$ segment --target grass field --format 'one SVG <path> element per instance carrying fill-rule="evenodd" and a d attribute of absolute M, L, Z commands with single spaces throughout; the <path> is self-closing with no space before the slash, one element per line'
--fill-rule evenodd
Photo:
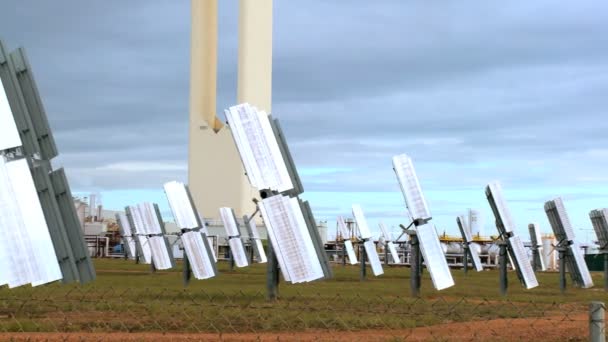
<path fill-rule="evenodd" d="M 524 290 L 513 271 L 509 273 L 509 293 L 505 298 L 498 295 L 498 271 L 470 272 L 466 278 L 461 270 L 452 270 L 456 283 L 455 287 L 439 292 L 433 289 L 428 273 L 424 271 L 420 298 L 410 298 L 409 267 L 387 267 L 383 276 L 373 278 L 369 270 L 367 280 L 359 281 L 359 266 L 334 266 L 335 279 L 299 285 L 280 284 L 280 298 L 276 303 L 265 300 L 265 265 L 258 265 L 229 272 L 227 263 L 219 262 L 220 275 L 213 279 L 201 281 L 193 279 L 186 289 L 182 284 L 181 263 L 176 270 L 151 274 L 148 265 L 136 265 L 132 261 L 104 259 L 96 259 L 97 281 L 83 286 L 55 284 L 34 288 L 25 287 L 13 289 L 0 288 L 0 330 L 6 332 L 22 331 L 31 332 L 180 332 L 245 333 L 320 330 L 406 329 L 458 322 L 483 322 L 492 320 L 534 317 L 538 318 L 580 315 L 586 311 L 592 300 L 606 300 L 607 296 L 602 287 L 603 281 L 601 273 L 592 274 L 596 288 L 586 290 L 569 287 L 565 294 L 559 294 L 558 273 L 538 273 L 541 286 L 531 290 Z"/>

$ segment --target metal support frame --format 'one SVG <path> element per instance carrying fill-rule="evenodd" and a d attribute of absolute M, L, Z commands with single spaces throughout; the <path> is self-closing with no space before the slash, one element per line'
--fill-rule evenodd
<path fill-rule="evenodd" d="M 508 260 L 507 245 L 507 241 L 498 241 L 499 249 L 499 273 L 500 293 L 502 296 L 506 296 L 508 287 L 508 279 L 507 266 Z"/>
<path fill-rule="evenodd" d="M 385 266 L 388 266 L 389 264 L 388 257 L 389 253 L 388 248 L 388 242 L 385 242 L 384 248 L 385 260 L 384 258 L 385 264 Z"/>
<path fill-rule="evenodd" d="M 467 242 L 463 243 L 463 268 L 465 276 L 465 278 L 468 274 L 468 257 L 470 252 L 470 248 Z"/>
<path fill-rule="evenodd" d="M 604 259 L 604 290 L 607 291 L 608 291 L 608 251 L 604 251 L 603 253 Z"/>
<path fill-rule="evenodd" d="M 342 249 L 342 266 L 345 267 L 346 265 L 346 258 L 347 254 L 345 240 L 343 240 Z"/>
<path fill-rule="evenodd" d="M 279 266 L 277 258 L 275 254 L 271 243 L 268 244 L 267 260 L 267 278 L 266 282 L 267 296 L 267 300 L 274 301 L 278 299 L 279 295 L 279 285 L 280 281 L 279 274 Z"/>
<path fill-rule="evenodd" d="M 190 282 L 192 274 L 192 272 L 188 256 L 184 249 L 183 260 L 183 268 L 182 270 L 183 280 L 184 288 L 188 286 Z"/>
<path fill-rule="evenodd" d="M 532 268 L 534 272 L 537 272 L 539 270 L 539 266 L 537 262 L 540 258 L 541 257 L 538 248 L 538 246 L 533 245 L 531 246 L 532 254 Z"/>
<path fill-rule="evenodd" d="M 364 247 L 364 243 L 362 241 L 359 245 L 359 249 L 360 253 L 359 257 L 360 261 L 360 281 L 365 281 L 367 272 L 366 265 L 367 254 Z"/>
<path fill-rule="evenodd" d="M 563 295 L 565 293 L 567 285 L 566 272 L 566 265 L 567 251 L 567 247 L 561 246 L 554 248 L 558 251 L 559 255 L 559 283 L 560 291 Z"/>
<path fill-rule="evenodd" d="M 420 261 L 420 244 L 415 230 L 408 230 L 407 232 L 410 237 L 410 279 L 411 297 L 419 297 L 420 294 L 421 282 L 422 265 Z"/>
<path fill-rule="evenodd" d="M 233 254 L 231 249 L 229 245 L 228 247 L 228 255 L 229 267 L 229 271 L 232 272 L 234 271 L 235 262 Z"/>

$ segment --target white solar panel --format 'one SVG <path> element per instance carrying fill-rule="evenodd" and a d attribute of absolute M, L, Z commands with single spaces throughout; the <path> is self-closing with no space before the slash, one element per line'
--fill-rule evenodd
<path fill-rule="evenodd" d="M 237 267 L 245 267 L 249 265 L 244 247 L 242 241 L 240 237 L 240 232 L 238 224 L 235 217 L 234 212 L 231 208 L 224 207 L 220 209 L 220 215 L 224 225 L 227 235 L 229 238 L 229 243 L 230 249 L 232 253 L 233 258 Z"/>
<path fill-rule="evenodd" d="M 529 229 L 531 240 L 532 245 L 537 246 L 542 246 L 542 236 L 541 234 L 539 225 L 536 223 L 532 223 L 530 224 L 529 225 Z"/>
<path fill-rule="evenodd" d="M 230 208 L 224 207 L 220 209 L 220 215 L 226 231 L 228 237 L 236 236 L 240 236 L 240 231 L 234 215 L 234 211 Z"/>
<path fill-rule="evenodd" d="M 408 208 L 411 216 L 414 219 L 427 219 L 431 217 L 431 215 L 416 174 L 411 158 L 405 154 L 401 154 L 393 157 L 393 167 L 395 172 Z"/>
<path fill-rule="evenodd" d="M 561 197 L 554 199 L 553 201 L 561 222 L 563 230 L 567 239 L 567 240 L 574 241 L 575 239 L 575 235 L 568 215 Z"/>
<path fill-rule="evenodd" d="M 580 283 L 579 285 L 583 288 L 589 288 L 594 286 L 589 270 L 583 256 L 582 251 L 579 244 L 575 242 L 569 246 L 569 251 L 572 256 L 573 266 L 577 269 L 570 272 L 576 272 L 576 277 Z"/>
<path fill-rule="evenodd" d="M 260 210 L 265 221 L 271 243 L 276 254 L 285 280 L 295 283 L 306 282 L 322 278 L 324 275 L 320 260 L 317 255 L 307 226 L 297 198 L 289 198 L 280 194 L 261 200 Z"/>
<path fill-rule="evenodd" d="M 25 264 L 13 265 L 13 273 L 17 275 L 17 283 L 8 282 L 10 287 L 23 285 L 22 281 L 27 279 L 26 283 L 30 283 L 35 286 L 62 279 L 62 275 L 45 219 L 27 161 L 22 159 L 4 163 L 4 159 L 0 157 L 2 168 L 6 182 L 13 192 L 5 191 L 16 205 L 16 211 L 12 215 L 19 217 L 16 222 L 23 223 L 8 229 L 23 229 L 22 234 L 18 237 L 21 241 L 20 245 L 27 249 L 24 256 L 32 259 L 24 260 Z M 22 268 L 26 265 L 29 270 L 20 275 L 22 271 L 14 268 Z"/>
<path fill-rule="evenodd" d="M 393 242 L 389 241 L 388 240 L 387 245 L 389 251 L 394 263 L 399 263 L 400 261 L 397 250 Z"/>
<path fill-rule="evenodd" d="M 538 282 L 536 278 L 535 274 L 533 270 L 523 243 L 519 237 L 520 236 L 511 236 L 508 240 L 510 248 L 513 253 L 513 260 L 523 279 L 522 279 L 527 290 L 538 286 Z"/>
<path fill-rule="evenodd" d="M 118 224 L 121 236 L 122 236 L 124 247 L 128 257 L 131 258 L 135 258 L 136 248 L 136 243 L 134 238 L 132 235 L 132 229 L 125 213 L 117 213 L 116 216 L 119 224 Z"/>
<path fill-rule="evenodd" d="M 434 286 L 437 290 L 441 290 L 450 287 L 454 285 L 454 281 L 451 274 L 436 231 L 433 225 L 428 223 L 417 227 L 417 234 L 420 244 L 420 248 L 428 270 L 430 274 Z"/>
<path fill-rule="evenodd" d="M 161 226 L 154 204 L 149 202 L 144 202 L 137 205 L 139 210 L 143 223 L 142 231 L 148 235 L 163 234 Z"/>
<path fill-rule="evenodd" d="M 142 214 L 139 207 L 137 206 L 129 206 L 128 208 L 133 222 L 133 226 L 132 228 L 135 234 L 140 235 L 147 235 L 147 233 L 145 229 L 145 225 Z"/>
<path fill-rule="evenodd" d="M 150 245 L 146 236 L 141 235 L 137 235 L 136 238 L 136 243 L 139 247 L 140 261 L 141 262 L 145 264 L 151 264 L 152 262 L 152 254 Z"/>
<path fill-rule="evenodd" d="M 356 256 L 352 242 L 349 240 L 344 240 L 344 246 L 346 250 L 348 256 L 349 262 L 352 265 L 354 265 L 358 263 L 357 256 Z"/>
<path fill-rule="evenodd" d="M 376 276 L 382 275 L 384 272 L 378 255 L 376 249 L 374 242 L 370 240 L 364 241 L 364 248 L 372 270 L 373 274 Z"/>
<path fill-rule="evenodd" d="M 205 246 L 202 234 L 194 231 L 183 233 L 181 239 L 193 274 L 196 279 L 207 279 L 216 276 L 215 268 L 212 264 L 216 261 L 212 260 L 212 256 Z"/>
<path fill-rule="evenodd" d="M 163 270 L 170 269 L 174 267 L 174 260 L 166 238 L 162 236 L 152 236 L 147 239 L 152 253 L 152 260 L 156 269 Z"/>
<path fill-rule="evenodd" d="M 491 182 L 487 187 L 486 191 L 490 192 L 493 199 L 493 203 L 496 207 L 499 217 L 495 218 L 500 221 L 506 232 L 512 232 L 515 228 L 515 224 L 509 208 L 503 194 L 502 185 L 498 182 Z"/>
<path fill-rule="evenodd" d="M 350 235 L 345 223 L 345 222 L 342 216 L 338 216 L 337 220 L 338 230 L 340 233 L 343 239 L 347 239 L 350 238 Z"/>
<path fill-rule="evenodd" d="M 464 215 L 461 215 L 457 217 L 457 222 L 463 239 L 465 243 L 469 243 L 473 240 L 471 232 Z"/>
<path fill-rule="evenodd" d="M 225 111 L 226 117 L 249 179 L 251 184 L 258 189 L 269 189 L 281 192 L 292 189 L 293 185 L 277 141 L 275 137 L 267 114 L 246 103 L 231 107 Z"/>
<path fill-rule="evenodd" d="M 198 219 L 198 216 L 194 209 L 187 189 L 184 183 L 173 181 L 164 184 L 164 188 L 175 222 L 180 229 L 194 229 L 199 228 L 201 224 Z"/>
<path fill-rule="evenodd" d="M 471 261 L 476 271 L 479 272 L 483 271 L 483 266 L 476 248 L 471 248 L 471 246 L 469 246 L 469 250 L 470 254 L 472 260 Z"/>
<path fill-rule="evenodd" d="M 4 150 L 14 148 L 22 145 L 22 143 L 15 123 L 10 105 L 8 101 L 3 84 L 0 78 L 0 150 Z"/>
<path fill-rule="evenodd" d="M 352 207 L 352 212 L 358 227 L 361 239 L 368 239 L 372 237 L 372 235 L 364 215 L 361 206 L 357 204 L 353 204 Z"/>
<path fill-rule="evenodd" d="M 597 210 L 593 210 L 589 213 L 597 238 L 600 249 L 608 249 L 608 209 L 598 209 Z"/>
<path fill-rule="evenodd" d="M 256 257 L 259 263 L 267 263 L 267 257 L 257 228 L 255 220 L 251 219 L 248 223 L 248 231 L 250 236 Z"/>
<path fill-rule="evenodd" d="M 387 247 L 392 258 L 394 263 L 398 263 L 400 262 L 396 247 L 392 241 L 392 237 L 387 230 L 385 226 L 381 221 L 379 225 L 386 242 L 386 249 Z"/>

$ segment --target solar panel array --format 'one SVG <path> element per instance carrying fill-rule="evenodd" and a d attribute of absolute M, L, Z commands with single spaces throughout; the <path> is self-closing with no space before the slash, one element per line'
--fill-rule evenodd
<path fill-rule="evenodd" d="M 294 283 L 305 282 L 332 277 L 331 268 L 311 210 L 307 202 L 298 199 L 297 195 L 303 191 L 297 172 L 278 122 L 267 114 L 246 103 L 228 108 L 225 112 L 227 120 L 250 183 L 264 194 L 258 205 L 267 228 L 270 241 L 279 263 L 281 271 L 285 280 Z"/>
<path fill-rule="evenodd" d="M 414 220 L 423 220 L 427 221 L 431 219 L 430 211 L 423 193 L 411 158 L 405 154 L 392 157 L 393 167 L 402 191 L 410 217 Z M 455 285 L 451 274 L 437 234 L 433 225 L 426 223 L 417 226 L 416 230 L 420 244 L 421 251 L 430 274 L 434 285 L 437 291 Z"/>
<path fill-rule="evenodd" d="M 224 207 L 220 209 L 220 215 L 222 220 L 228 237 L 228 241 L 232 255 L 234 261 L 237 267 L 245 267 L 249 265 L 249 264 L 243 243 L 241 239 L 240 229 L 234 213 L 233 209 Z"/>
<path fill-rule="evenodd" d="M 385 226 L 382 222 L 381 223 L 380 221 L 379 226 L 385 239 L 386 247 L 389 251 L 394 263 L 399 263 L 400 261 L 397 250 L 392 240 L 392 237 L 388 232 Z"/>
<path fill-rule="evenodd" d="M 127 256 L 132 259 L 136 259 L 137 250 L 135 237 L 133 235 L 131 226 L 127 217 L 125 213 L 118 213 L 115 215 L 119 230 L 120 234 L 123 241 L 123 245 Z"/>
<path fill-rule="evenodd" d="M 562 199 L 558 197 L 552 200 L 546 202 L 544 208 L 553 231 L 558 241 L 559 246 L 567 249 L 565 256 L 568 267 L 567 268 L 570 272 L 571 278 L 576 285 L 583 288 L 589 288 L 593 286 L 593 282 L 579 245 L 575 240 L 574 230 L 573 229 Z"/>
<path fill-rule="evenodd" d="M 95 273 L 76 213 L 71 192 L 62 168 L 53 171 L 50 160 L 58 155 L 52 134 L 24 49 L 19 49 L 9 53 L 0 41 L 0 157 L 3 173 L 0 194 L 3 204 L 0 210 L 0 231 L 7 231 L 7 238 L 0 241 L 0 259 L 0 281 L 12 287 L 27 284 L 38 285 L 58 280 L 85 283 L 95 280 Z"/>
<path fill-rule="evenodd" d="M 485 193 L 496 220 L 496 226 L 502 240 L 506 242 L 508 247 L 508 256 L 513 267 L 526 288 L 527 289 L 537 287 L 538 283 L 531 264 L 522 241 L 514 232 L 515 224 L 504 196 L 501 184 L 498 182 L 492 182 L 486 186 Z"/>
<path fill-rule="evenodd" d="M 542 241 L 542 237 L 539 225 L 536 223 L 531 223 L 528 227 L 529 229 L 532 247 L 537 251 L 534 256 L 534 260 L 536 267 L 540 268 L 541 271 L 546 271 L 546 266 L 544 258 L 542 256 L 543 252 Z"/>
<path fill-rule="evenodd" d="M 603 209 L 592 210 L 589 215 L 597 237 L 600 250 L 604 251 L 608 251 L 608 209 L 605 208 Z"/>
<path fill-rule="evenodd" d="M 132 206 L 128 207 L 128 211 L 131 217 L 134 231 L 143 250 L 144 259 L 148 264 L 147 249 L 149 249 L 151 260 L 154 264 L 154 267 L 159 270 L 163 270 L 170 269 L 175 267 L 174 257 L 164 230 L 164 225 L 157 205 L 149 202 L 145 202 Z"/>
<path fill-rule="evenodd" d="M 347 253 L 350 265 L 354 265 L 358 263 L 357 257 L 351 240 L 348 238 L 350 235 L 347 228 L 342 216 L 339 216 L 337 219 L 338 228 L 343 238 L 344 247 Z"/>
<path fill-rule="evenodd" d="M 472 236 L 470 226 L 467 221 L 464 215 L 460 215 L 462 216 L 457 217 L 457 223 L 463 239 L 463 242 L 467 247 L 465 252 L 468 252 L 471 258 L 471 261 L 474 267 L 477 272 L 483 271 L 483 266 L 480 258 L 476 249 L 470 247 L 472 240 Z"/>

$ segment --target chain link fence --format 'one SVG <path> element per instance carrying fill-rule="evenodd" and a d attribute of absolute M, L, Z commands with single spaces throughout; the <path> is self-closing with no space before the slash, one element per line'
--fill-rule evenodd
<path fill-rule="evenodd" d="M 449 341 L 454 340 L 498 340 L 585 341 L 589 339 L 590 325 L 603 323 L 590 321 L 590 303 L 567 303 L 517 302 L 502 298 L 474 299 L 441 297 L 431 298 L 387 297 L 380 294 L 374 297 L 313 294 L 299 293 L 282 297 L 274 302 L 267 302 L 265 292 L 225 292 L 185 289 L 137 289 L 119 290 L 111 288 L 77 287 L 67 290 L 60 287 L 50 287 L 16 295 L 8 289 L 0 289 L 0 340 L 171 340 L 223 339 L 228 340 L 383 340 L 406 341 L 429 340 Z"/>

